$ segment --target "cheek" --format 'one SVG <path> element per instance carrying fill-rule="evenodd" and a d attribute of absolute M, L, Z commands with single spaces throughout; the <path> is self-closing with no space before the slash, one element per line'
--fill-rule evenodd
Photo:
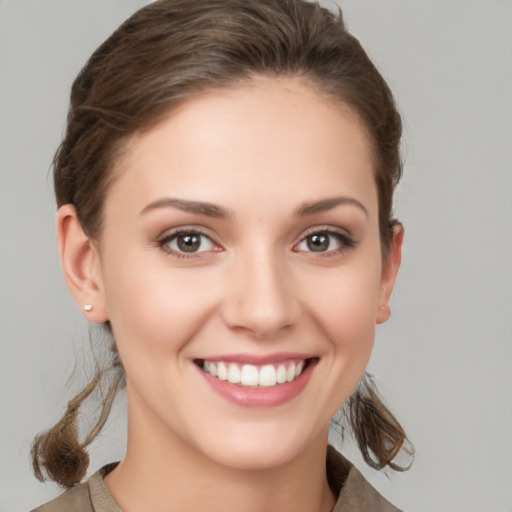
<path fill-rule="evenodd" d="M 310 291 L 308 302 L 317 322 L 326 332 L 333 343 L 345 349 L 350 348 L 356 351 L 367 351 L 369 346 L 373 344 L 380 293 L 380 265 L 373 263 L 373 265 L 348 266 L 337 270 L 329 275 L 317 276 L 313 286 L 307 286 Z"/>
<path fill-rule="evenodd" d="M 207 318 L 213 301 L 200 278 L 190 279 L 190 274 L 163 269 L 154 265 L 138 264 L 126 256 L 122 263 L 110 265 L 106 270 L 108 278 L 105 283 L 105 291 L 108 313 L 116 341 L 121 351 L 128 345 L 131 352 L 151 352 L 155 350 L 179 350 Z"/>

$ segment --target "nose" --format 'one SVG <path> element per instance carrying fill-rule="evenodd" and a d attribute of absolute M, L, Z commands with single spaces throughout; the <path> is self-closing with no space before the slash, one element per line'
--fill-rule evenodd
<path fill-rule="evenodd" d="M 244 332 L 257 339 L 269 339 L 278 335 L 281 331 L 289 329 L 298 321 L 300 314 L 299 302 L 294 292 L 293 283 L 285 264 L 279 260 L 269 251 L 265 253 L 239 255 L 230 271 L 222 308 L 223 319 L 230 328 Z"/>

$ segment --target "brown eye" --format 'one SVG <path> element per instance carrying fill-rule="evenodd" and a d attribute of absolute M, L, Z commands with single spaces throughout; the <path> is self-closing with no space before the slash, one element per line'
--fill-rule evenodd
<path fill-rule="evenodd" d="M 175 253 L 179 255 L 191 254 L 211 251 L 215 250 L 216 246 L 209 237 L 201 233 L 193 231 L 183 231 L 172 234 L 160 241 L 160 245 L 167 248 L 171 253 Z"/>
<path fill-rule="evenodd" d="M 176 239 L 177 245 L 180 251 L 190 253 L 197 252 L 201 245 L 201 235 L 194 233 L 186 234 L 179 235 Z"/>
<path fill-rule="evenodd" d="M 330 240 L 331 236 L 327 233 L 314 233 L 316 234 L 309 235 L 306 239 L 307 246 L 310 251 L 315 252 L 323 252 L 329 250 Z"/>
<path fill-rule="evenodd" d="M 298 252 L 323 253 L 335 254 L 349 248 L 354 247 L 355 243 L 349 236 L 343 233 L 332 230 L 325 230 L 313 232 L 307 235 L 295 246 L 294 250 Z"/>

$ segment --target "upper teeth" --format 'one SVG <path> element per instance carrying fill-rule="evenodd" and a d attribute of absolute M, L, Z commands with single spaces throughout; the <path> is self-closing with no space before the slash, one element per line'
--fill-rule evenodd
<path fill-rule="evenodd" d="M 275 365 L 270 364 L 262 366 L 257 366 L 249 364 L 240 365 L 235 363 L 204 361 L 203 366 L 204 371 L 217 378 L 235 384 L 239 384 L 243 386 L 259 386 L 268 387 L 292 381 L 301 374 L 305 364 L 304 360 L 282 363 Z"/>

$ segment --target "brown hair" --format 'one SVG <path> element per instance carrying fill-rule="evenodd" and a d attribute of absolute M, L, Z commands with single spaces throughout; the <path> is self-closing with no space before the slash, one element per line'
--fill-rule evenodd
<path fill-rule="evenodd" d="M 93 54 L 73 84 L 65 137 L 54 158 L 54 183 L 58 206 L 70 203 L 75 207 L 84 232 L 95 240 L 101 235 L 104 200 L 115 175 L 113 169 L 130 137 L 155 125 L 177 103 L 209 90 L 235 86 L 256 76 L 297 76 L 336 103 L 347 105 L 362 119 L 373 145 L 379 204 L 379 220 L 382 251 L 385 257 L 396 222 L 392 216 L 393 191 L 401 176 L 400 144 L 401 120 L 388 86 L 356 39 L 347 32 L 340 12 L 334 14 L 316 4 L 301 0 L 158 0 L 136 12 L 111 35 Z M 119 381 L 118 372 L 104 399 L 98 421 L 84 442 L 79 442 L 76 421 L 79 407 L 107 372 L 100 370 L 90 384 L 69 403 L 66 413 L 55 427 L 36 438 L 32 451 L 34 471 L 38 478 L 43 479 L 43 470 L 61 485 L 69 487 L 83 479 L 89 460 L 85 449 L 106 421 Z M 400 470 L 392 461 L 407 440 L 403 429 L 382 403 L 375 392 L 363 381 L 348 402 L 352 427 L 366 462 L 377 469 L 388 465 Z"/>

